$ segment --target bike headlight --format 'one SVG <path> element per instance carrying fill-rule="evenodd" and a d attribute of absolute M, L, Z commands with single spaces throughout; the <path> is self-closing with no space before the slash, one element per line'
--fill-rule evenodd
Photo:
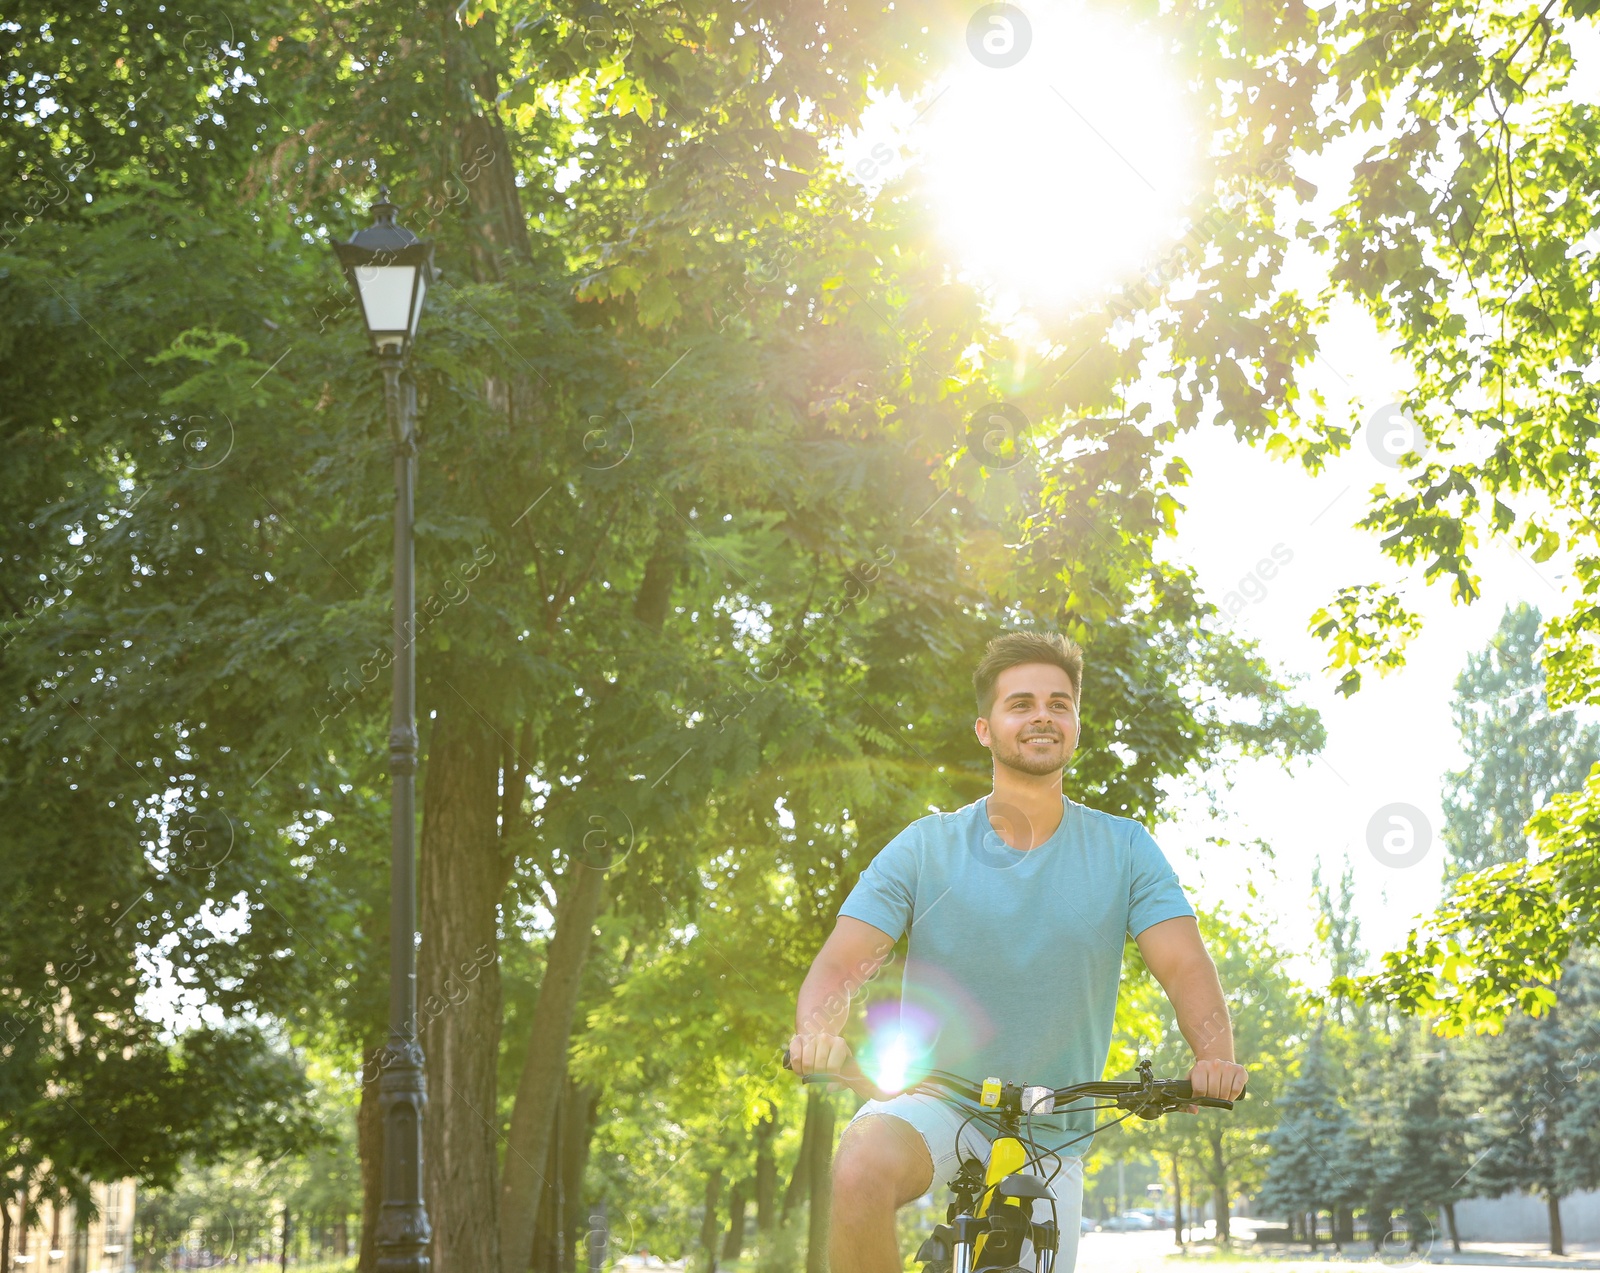
<path fill-rule="evenodd" d="M 1021 1106 L 1023 1114 L 1049 1115 L 1053 1113 L 1055 1101 L 1053 1088 L 1043 1086 L 1028 1086 L 1023 1089 L 1021 1099 Z"/>

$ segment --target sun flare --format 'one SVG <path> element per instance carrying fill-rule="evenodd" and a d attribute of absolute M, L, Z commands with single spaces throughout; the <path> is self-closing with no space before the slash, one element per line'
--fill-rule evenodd
<path fill-rule="evenodd" d="M 937 235 L 964 273 L 1032 309 L 1046 311 L 1081 302 L 1129 277 L 1182 232 L 1182 214 L 1196 178 L 1196 131 L 1187 115 L 1178 72 L 1154 33 L 1078 2 L 1026 7 L 991 5 L 978 11 L 964 43 L 950 51 L 950 70 L 916 106 L 887 100 L 871 114 L 845 162 L 854 179 L 871 185 L 904 171 L 927 191 L 935 210 Z"/>

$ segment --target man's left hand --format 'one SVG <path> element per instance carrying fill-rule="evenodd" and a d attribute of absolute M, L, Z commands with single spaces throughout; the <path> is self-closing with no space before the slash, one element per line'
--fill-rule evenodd
<path fill-rule="evenodd" d="M 1188 1075 L 1194 1095 L 1231 1100 L 1236 1099 L 1246 1086 L 1247 1074 L 1245 1067 L 1232 1060 L 1212 1059 L 1203 1059 L 1196 1061 Z"/>

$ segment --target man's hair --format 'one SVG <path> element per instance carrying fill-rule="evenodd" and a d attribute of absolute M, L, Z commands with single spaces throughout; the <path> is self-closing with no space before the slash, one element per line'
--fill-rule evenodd
<path fill-rule="evenodd" d="M 973 680 L 978 714 L 986 719 L 993 707 L 996 683 L 1000 674 L 1011 667 L 1035 663 L 1054 665 L 1065 671 L 1071 683 L 1075 703 L 1080 697 L 1083 657 L 1081 649 L 1076 643 L 1053 631 L 1014 630 L 995 637 L 989 642 L 984 655 L 973 675 Z"/>

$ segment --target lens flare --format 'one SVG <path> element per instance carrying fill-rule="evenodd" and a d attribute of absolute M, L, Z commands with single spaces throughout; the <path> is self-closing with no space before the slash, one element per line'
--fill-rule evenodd
<path fill-rule="evenodd" d="M 867 1038 L 860 1057 L 863 1072 L 881 1089 L 890 1092 L 900 1092 L 914 1085 L 926 1074 L 936 1025 L 933 1019 L 926 1014 L 899 1004 L 885 1004 L 877 1011 L 870 1007 L 867 1016 Z"/>
<path fill-rule="evenodd" d="M 903 1034 L 897 1033 L 878 1053 L 870 1076 L 879 1087 L 888 1091 L 901 1091 L 907 1087 L 908 1071 L 912 1060 L 911 1051 Z"/>

